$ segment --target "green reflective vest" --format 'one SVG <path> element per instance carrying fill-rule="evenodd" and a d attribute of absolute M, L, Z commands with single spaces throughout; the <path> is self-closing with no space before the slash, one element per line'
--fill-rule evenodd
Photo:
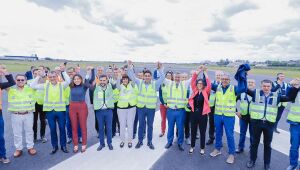
<path fill-rule="evenodd" d="M 176 83 L 172 81 L 173 82 L 166 87 L 167 94 L 167 98 L 166 102 L 168 107 L 172 109 L 184 109 L 186 106 L 188 101 L 187 98 L 187 91 L 183 83 L 181 81 L 179 84 L 177 88 L 176 87 Z"/>
<path fill-rule="evenodd" d="M 110 83 L 107 86 L 105 91 L 103 90 L 102 90 L 101 86 L 97 85 L 96 86 L 94 92 L 93 98 L 94 104 L 93 102 L 94 110 L 98 110 L 104 107 L 111 109 L 114 108 L 114 95 L 112 87 Z"/>
<path fill-rule="evenodd" d="M 156 108 L 157 100 L 157 95 L 156 90 L 155 81 L 151 81 L 151 84 L 149 84 L 147 89 L 146 90 L 146 85 L 144 81 L 141 81 L 138 88 L 138 96 L 137 101 L 138 99 L 137 106 L 139 108 L 143 108 L 145 107 L 149 109 L 154 109 Z"/>
<path fill-rule="evenodd" d="M 69 105 L 70 103 L 70 96 L 71 90 L 69 86 L 63 90 L 65 91 L 64 94 L 66 105 Z"/>
<path fill-rule="evenodd" d="M 248 112 L 248 107 L 249 107 L 252 100 L 252 99 L 253 98 L 245 93 L 241 93 L 240 105 L 240 109 L 241 115 L 246 115 L 250 114 Z M 247 101 L 246 96 L 246 94 L 248 99 Z"/>
<path fill-rule="evenodd" d="M 297 94 L 297 96 L 294 103 L 290 102 L 289 101 L 286 108 L 285 108 L 288 113 L 288 115 L 287 119 L 294 122 L 300 122 L 300 90 Z"/>
<path fill-rule="evenodd" d="M 167 88 L 165 87 L 168 87 L 164 84 L 163 83 L 161 87 L 162 93 L 162 97 L 164 101 L 165 103 L 167 99 Z"/>
<path fill-rule="evenodd" d="M 225 93 L 223 93 L 222 86 L 220 85 L 218 85 L 216 93 L 215 111 L 215 114 L 219 115 L 232 116 L 232 117 L 235 116 L 236 108 L 236 97 L 234 89 L 234 86 L 230 85 L 229 86 Z"/>
<path fill-rule="evenodd" d="M 255 95 L 255 102 L 251 102 L 250 107 L 250 115 L 251 119 L 266 120 L 273 123 L 277 120 L 276 119 L 278 108 L 277 104 L 278 96 L 276 92 L 271 92 L 270 97 L 269 95 L 267 102 L 267 106 L 265 102 L 265 98 L 264 94 L 262 97 L 260 94 L 260 90 L 256 90 Z M 266 109 L 266 114 L 264 117 L 264 113 Z M 272 103 L 270 103 L 270 101 L 272 98 Z"/>
<path fill-rule="evenodd" d="M 62 84 L 60 82 L 58 83 L 54 86 L 49 82 L 46 82 L 44 86 L 44 98 L 43 111 L 53 111 L 51 110 L 58 111 L 66 111 L 66 102 L 65 91 Z"/>
<path fill-rule="evenodd" d="M 17 86 L 14 86 L 9 89 L 8 96 L 8 111 L 15 112 L 34 111 L 35 107 L 34 92 L 32 88 L 31 88 L 27 85 L 26 84 L 22 90 L 18 90 Z"/>
<path fill-rule="evenodd" d="M 216 93 L 212 91 L 211 92 L 209 98 L 209 103 L 210 107 L 216 106 L 215 105 Z"/>
<path fill-rule="evenodd" d="M 119 95 L 119 99 L 117 105 L 120 108 L 125 108 L 129 106 L 136 106 L 137 102 L 137 97 L 138 91 L 137 87 L 130 82 L 126 88 L 122 83 L 120 86 Z"/>

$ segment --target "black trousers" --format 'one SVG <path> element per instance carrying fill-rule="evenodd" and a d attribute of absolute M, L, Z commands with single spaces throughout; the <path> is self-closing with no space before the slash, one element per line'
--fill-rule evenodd
<path fill-rule="evenodd" d="M 191 131 L 191 147 L 195 147 L 195 144 L 197 132 L 197 131 L 199 127 L 200 133 L 200 145 L 201 149 L 204 149 L 205 147 L 205 140 L 206 132 L 208 117 L 207 115 L 202 115 L 202 111 L 201 114 L 199 111 L 195 110 L 195 112 L 190 112 Z"/>
<path fill-rule="evenodd" d="M 118 119 L 117 110 L 117 103 L 114 103 L 113 115 L 112 126 L 112 136 L 115 136 L 116 132 L 116 131 L 117 126 L 119 130 L 120 128 L 120 124 Z"/>
<path fill-rule="evenodd" d="M 185 129 L 184 127 L 185 131 L 185 138 L 189 138 L 190 136 L 190 128 L 191 130 L 190 125 L 190 118 L 191 112 L 187 111 L 186 110 L 185 124 Z"/>
<path fill-rule="evenodd" d="M 271 153 L 272 147 L 271 149 L 271 144 L 273 136 L 274 125 L 275 124 L 270 122 L 261 120 L 254 120 L 252 119 L 251 121 L 253 129 L 253 143 L 251 144 L 250 151 L 250 159 L 255 162 L 257 158 L 257 153 L 261 135 L 263 132 L 264 155 L 264 164 L 270 164 Z"/>
<path fill-rule="evenodd" d="M 275 125 L 274 130 L 277 129 L 278 124 L 282 116 L 282 114 L 285 108 L 285 106 L 279 106 L 278 109 L 276 118 L 276 122 Z"/>
<path fill-rule="evenodd" d="M 38 121 L 38 117 L 40 121 L 40 137 L 44 137 L 45 136 L 46 122 L 46 114 L 43 110 L 43 105 L 40 105 L 36 103 L 35 105 L 35 109 L 34 116 L 33 125 L 34 139 L 37 139 L 37 130 L 38 124 L 37 126 Z"/>
<path fill-rule="evenodd" d="M 216 139 L 215 138 L 215 133 L 214 118 L 215 106 L 211 106 L 213 107 L 209 107 L 211 108 L 211 112 L 208 114 L 209 118 L 209 138 L 212 140 Z"/>

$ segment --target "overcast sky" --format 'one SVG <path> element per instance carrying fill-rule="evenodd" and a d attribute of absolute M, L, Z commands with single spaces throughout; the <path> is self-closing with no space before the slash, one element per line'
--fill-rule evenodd
<path fill-rule="evenodd" d="M 300 59 L 300 0 L 253 0 L 249 1 L 233 0 L 115 0 L 8 0 L 0 2 L 0 55 L 30 55 L 35 53 L 42 57 L 48 57 L 78 60 L 103 60 L 122 61 L 128 59 L 136 61 L 153 61 L 194 62 L 206 60 L 218 60 L 222 58 L 259 60 L 272 59 L 279 60 Z"/>

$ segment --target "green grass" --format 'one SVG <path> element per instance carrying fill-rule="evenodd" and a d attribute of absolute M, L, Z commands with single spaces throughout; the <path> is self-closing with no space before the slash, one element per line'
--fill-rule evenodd
<path fill-rule="evenodd" d="M 64 61 L 25 61 L 9 60 L 11 61 L 5 60 L 0 60 L 0 63 L 6 65 L 6 66 L 10 72 L 24 72 L 29 70 L 32 65 L 37 66 L 42 65 L 50 67 L 50 69 L 54 69 L 54 67 L 59 65 Z M 285 73 L 286 77 L 293 78 L 300 78 L 300 67 L 281 67 L 259 68 L 255 68 L 253 67 L 251 71 L 250 70 L 251 74 L 256 74 L 269 75 L 273 76 L 280 72 Z M 75 62 L 71 61 L 73 62 L 68 62 L 68 67 L 73 66 L 75 66 L 80 63 L 81 69 L 85 69 L 88 66 L 108 66 L 108 65 L 113 63 L 118 66 L 121 66 L 125 64 L 124 62 L 117 62 L 95 61 L 77 61 Z M 171 64 L 167 63 L 169 64 L 164 64 L 166 69 L 167 68 L 175 68 L 175 67 L 191 69 L 191 70 L 196 68 L 199 66 L 196 64 L 185 64 L 187 63 L 179 64 Z M 228 72 L 233 73 L 235 72 L 237 68 L 230 67 L 208 66 L 210 71 L 211 70 L 222 70 Z M 136 66 L 143 67 L 155 67 L 155 63 L 135 63 Z"/>

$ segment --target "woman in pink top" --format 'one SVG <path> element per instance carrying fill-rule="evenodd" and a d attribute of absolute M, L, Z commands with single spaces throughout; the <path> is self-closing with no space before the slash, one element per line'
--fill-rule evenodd
<path fill-rule="evenodd" d="M 204 152 L 205 142 L 206 129 L 207 125 L 207 116 L 210 111 L 209 100 L 209 96 L 211 89 L 211 82 L 208 76 L 207 72 L 207 68 L 203 66 L 200 66 L 198 71 L 194 73 L 191 81 L 191 85 L 193 92 L 189 99 L 189 106 L 191 107 L 191 111 L 192 111 L 190 116 L 191 126 L 191 147 L 188 154 L 192 154 L 194 152 L 197 129 L 199 126 L 200 134 L 200 144 L 201 148 L 200 152 L 203 156 Z M 198 79 L 197 80 L 198 74 L 203 71 L 204 78 L 202 79 Z"/>

